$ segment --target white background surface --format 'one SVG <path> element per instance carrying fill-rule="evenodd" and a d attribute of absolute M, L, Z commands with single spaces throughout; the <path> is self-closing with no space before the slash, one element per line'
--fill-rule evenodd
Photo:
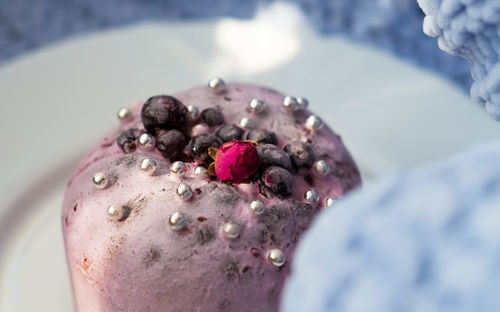
<path fill-rule="evenodd" d="M 500 135 L 500 124 L 491 120 L 481 108 L 470 102 L 468 97 L 448 82 L 382 52 L 335 37 L 320 38 L 302 22 L 301 18 L 292 9 L 273 7 L 274 13 L 263 12 L 253 21 L 221 20 L 217 22 L 182 24 L 143 24 L 71 39 L 24 56 L 0 67 L 0 131 L 3 135 L 1 153 L 2 186 L 0 190 L 0 311 L 71 311 L 71 292 L 65 261 L 59 218 L 64 186 L 78 158 L 82 157 L 95 141 L 117 122 L 116 115 L 118 108 L 160 93 L 171 93 L 206 82 L 211 76 L 221 75 L 226 81 L 242 81 L 263 84 L 293 95 L 307 97 L 312 107 L 344 140 L 368 180 L 394 168 L 412 166 L 446 156 L 472 143 Z"/>

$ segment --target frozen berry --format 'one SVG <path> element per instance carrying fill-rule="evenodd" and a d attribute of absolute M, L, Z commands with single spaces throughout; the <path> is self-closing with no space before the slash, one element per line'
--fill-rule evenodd
<path fill-rule="evenodd" d="M 207 164 L 211 162 L 212 158 L 209 156 L 208 151 L 209 147 L 218 148 L 221 144 L 221 140 L 214 135 L 205 133 L 196 136 L 191 139 L 188 146 L 188 150 L 190 155 L 196 159 Z"/>
<path fill-rule="evenodd" d="M 137 146 L 136 141 L 135 130 L 133 129 L 129 129 L 124 131 L 119 135 L 117 139 L 117 143 L 124 153 L 130 153 L 136 150 Z"/>
<path fill-rule="evenodd" d="M 244 130 L 234 125 L 225 125 L 223 126 L 217 130 L 216 135 L 218 137 L 224 142 L 228 142 L 234 140 L 239 140 L 243 137 L 244 131 Z"/>
<path fill-rule="evenodd" d="M 286 153 L 275 145 L 271 144 L 261 144 L 256 147 L 259 156 L 261 167 L 280 166 L 287 169 L 291 169 L 291 163 L 290 158 L 287 153 Z"/>
<path fill-rule="evenodd" d="M 277 144 L 277 138 L 275 133 L 270 131 L 259 129 L 251 129 L 247 134 L 246 139 L 249 140 L 255 141 L 262 144 L 268 143 L 266 144 Z"/>
<path fill-rule="evenodd" d="M 186 141 L 184 135 L 180 131 L 173 129 L 174 130 L 163 131 L 158 134 L 156 138 L 156 147 L 162 154 L 166 158 L 172 160 L 180 154 L 181 154 L 184 149 L 186 145 Z"/>
<path fill-rule="evenodd" d="M 292 195 L 294 189 L 294 185 L 295 181 L 293 174 L 287 170 L 281 167 L 273 166 L 266 169 L 260 178 L 259 189 L 262 194 L 267 197 L 274 195 L 285 197 Z"/>
<path fill-rule="evenodd" d="M 290 156 L 292 165 L 297 171 L 299 174 L 303 174 L 307 172 L 312 166 L 314 162 L 315 158 L 314 153 L 311 147 L 303 142 L 296 141 L 284 147 L 284 151 Z"/>
<path fill-rule="evenodd" d="M 162 95 L 158 96 L 154 96 L 148 99 L 144 104 L 141 113 L 141 118 L 145 128 L 150 131 L 156 131 L 157 128 L 164 129 L 171 129 L 180 128 L 185 121 L 187 110 L 186 106 L 177 99 L 171 96 Z"/>
<path fill-rule="evenodd" d="M 191 128 L 190 132 L 190 136 L 193 137 L 203 133 L 211 133 L 210 128 L 208 125 L 204 124 L 197 124 Z"/>
<path fill-rule="evenodd" d="M 204 110 L 201 112 L 201 118 L 203 122 L 212 127 L 215 126 L 222 124 L 224 120 L 222 113 L 218 110 L 213 108 L 209 108 Z"/>
<path fill-rule="evenodd" d="M 259 165 L 259 157 L 256 149 L 253 143 L 244 141 L 232 140 L 234 141 L 227 142 L 220 146 L 217 152 L 215 162 L 215 172 L 218 178 L 223 181 L 238 183 L 251 177 L 257 170 Z"/>

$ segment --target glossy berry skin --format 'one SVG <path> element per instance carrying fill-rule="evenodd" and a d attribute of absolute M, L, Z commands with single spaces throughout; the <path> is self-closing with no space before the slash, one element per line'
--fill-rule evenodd
<path fill-rule="evenodd" d="M 228 142 L 234 140 L 241 140 L 243 136 L 244 132 L 244 130 L 234 125 L 225 125 L 223 126 L 217 130 L 216 135 L 216 136 L 222 140 L 222 142 Z"/>
<path fill-rule="evenodd" d="M 212 134 L 205 133 L 196 136 L 191 139 L 188 145 L 188 151 L 190 155 L 197 160 L 203 163 L 208 164 L 212 162 L 212 158 L 209 156 L 208 151 L 209 147 L 217 148 L 222 144 L 219 138 Z"/>
<path fill-rule="evenodd" d="M 292 173 L 285 169 L 281 167 L 276 166 L 272 166 L 264 171 L 260 178 L 259 185 L 259 189 L 260 193 L 267 197 L 270 197 L 274 195 L 281 197 L 287 197 L 292 195 L 294 189 L 295 183 L 295 179 Z"/>
<path fill-rule="evenodd" d="M 233 140 L 220 146 L 217 152 L 215 162 L 215 173 L 220 180 L 229 182 L 238 183 L 247 179 L 253 175 L 257 171 L 259 164 L 259 157 L 256 149 L 253 143 L 244 141 Z"/>
<path fill-rule="evenodd" d="M 158 96 L 154 96 L 148 99 L 144 104 L 141 113 L 141 117 L 144 127 L 151 132 L 155 132 L 159 129 L 179 129 L 185 122 L 187 111 L 188 111 L 186 106 L 174 97 L 165 95 L 160 95 Z"/>
<path fill-rule="evenodd" d="M 314 163 L 315 158 L 314 153 L 311 147 L 305 143 L 296 141 L 285 146 L 284 150 L 290 157 L 293 168 L 300 174 L 304 174 L 311 168 Z"/>
<path fill-rule="evenodd" d="M 164 157 L 172 161 L 176 157 L 180 155 L 183 151 L 186 145 L 186 141 L 184 136 L 179 130 L 171 129 L 173 130 L 162 131 L 157 135 L 156 140 L 156 146 L 157 150 L 161 152 Z"/>
<path fill-rule="evenodd" d="M 201 119 L 203 122 L 211 127 L 215 126 L 220 125 L 224 122 L 224 118 L 222 113 L 217 109 L 213 108 L 207 108 L 201 112 Z"/>
<path fill-rule="evenodd" d="M 277 144 L 277 138 L 275 133 L 274 132 L 260 129 L 251 129 L 247 134 L 246 139 L 249 140 L 254 141 L 261 144 Z"/>
<path fill-rule="evenodd" d="M 117 138 L 117 143 L 118 145 L 125 154 L 129 153 L 134 152 L 137 148 L 135 132 L 135 129 L 129 129 L 122 132 L 121 133 Z"/>
<path fill-rule="evenodd" d="M 271 144 L 262 144 L 255 147 L 259 155 L 260 162 L 260 166 L 264 168 L 271 166 L 278 166 L 282 167 L 286 169 L 291 169 L 291 163 L 290 158 L 287 153 L 282 150 L 275 145 Z"/>

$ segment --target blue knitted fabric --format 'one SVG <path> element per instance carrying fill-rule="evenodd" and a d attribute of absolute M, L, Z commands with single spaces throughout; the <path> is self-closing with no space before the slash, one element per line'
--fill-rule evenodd
<path fill-rule="evenodd" d="M 322 213 L 299 245 L 293 265 L 291 278 L 285 290 L 282 312 L 306 311 L 400 312 L 434 311 L 471 312 L 500 311 L 500 206 L 500 141 L 469 150 L 445 161 L 413 170 L 393 174 L 366 188 L 350 195 L 335 207 Z"/>
<path fill-rule="evenodd" d="M 418 0 L 426 15 L 424 22 L 424 30 L 426 34 L 438 38 L 439 46 L 446 52 L 464 57 L 471 63 L 471 72 L 474 82 L 471 88 L 471 97 L 476 101 L 484 104 L 488 113 L 496 119 L 500 121 L 500 0 Z"/>

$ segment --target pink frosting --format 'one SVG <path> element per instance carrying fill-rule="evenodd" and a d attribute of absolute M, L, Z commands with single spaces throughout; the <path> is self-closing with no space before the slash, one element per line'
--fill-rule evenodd
<path fill-rule="evenodd" d="M 332 172 L 323 178 L 314 175 L 296 176 L 294 192 L 289 199 L 267 198 L 259 193 L 258 183 L 230 184 L 193 176 L 193 169 L 183 179 L 169 172 L 169 162 L 156 150 L 124 154 L 115 142 L 120 132 L 131 127 L 142 128 L 140 120 L 141 104 L 132 108 L 134 117 L 129 123 L 119 125 L 104 138 L 79 165 L 68 184 L 62 210 L 62 225 L 76 311 L 278 311 L 280 294 L 290 270 L 290 264 L 298 240 L 311 221 L 317 209 L 316 205 L 304 205 L 303 193 L 312 187 L 319 192 L 321 206 L 327 196 L 343 197 L 346 192 L 360 184 L 360 176 L 352 159 L 338 136 L 326 126 L 313 133 L 303 126 L 310 111 L 287 113 L 282 106 L 283 95 L 267 88 L 246 84 L 228 84 L 226 93 L 217 93 L 207 87 L 199 87 L 173 95 L 186 105 L 195 105 L 201 110 L 211 107 L 220 107 L 226 122 L 237 124 L 242 117 L 250 117 L 257 128 L 275 131 L 280 149 L 294 140 L 310 143 L 317 160 L 324 159 Z M 113 221 L 108 218 L 106 210 L 111 203 L 127 206 L 131 214 L 123 221 Z M 267 260 L 267 253 L 274 248 L 282 250 L 288 260 L 283 267 L 275 267 Z M 175 232 L 168 225 L 168 217 L 178 210 L 186 216 L 185 228 Z M 154 158 L 158 164 L 157 173 L 151 177 L 138 168 L 141 158 Z M 110 186 L 102 190 L 95 189 L 91 178 L 97 172 L 105 172 L 110 178 Z M 190 201 L 182 201 L 176 193 L 177 186 L 182 182 L 189 184 L 194 194 Z M 235 223 L 241 231 L 236 239 L 227 239 L 220 228 L 227 222 Z M 253 215 L 249 209 L 249 203 L 258 198 L 268 207 L 262 215 Z M 265 102 L 265 110 L 258 114 L 252 113 L 246 108 L 253 97 Z"/>

